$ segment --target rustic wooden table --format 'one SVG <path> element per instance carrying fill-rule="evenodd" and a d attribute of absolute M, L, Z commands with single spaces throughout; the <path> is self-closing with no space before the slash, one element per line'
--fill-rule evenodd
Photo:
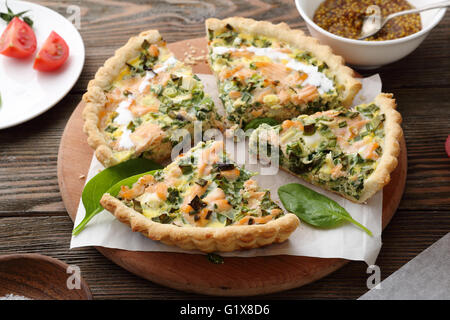
<path fill-rule="evenodd" d="M 81 9 L 81 32 L 86 48 L 86 63 L 80 79 L 68 95 L 50 111 L 24 124 L 0 132 L 0 254 L 23 253 L 39 253 L 51 256 L 80 267 L 82 275 L 89 285 L 95 299 L 182 299 L 186 298 L 209 299 L 210 297 L 190 294 L 163 287 L 137 277 L 109 261 L 93 248 L 68 250 L 73 225 L 65 209 L 59 193 L 56 170 L 59 142 L 67 120 L 80 100 L 89 80 L 108 57 L 131 36 L 145 29 L 158 28 L 168 42 L 204 36 L 204 20 L 209 17 L 225 17 L 237 15 L 275 22 L 285 22 L 294 28 L 307 29 L 295 8 L 293 0 L 207 1 L 104 1 L 100 0 L 82 1 L 47 1 L 37 1 L 69 17 L 67 7 L 77 4 Z M 408 175 L 405 192 L 397 212 L 383 234 L 383 246 L 377 261 L 384 279 L 450 231 L 450 160 L 444 151 L 444 143 L 450 130 L 450 15 L 448 14 L 416 51 L 401 61 L 364 75 L 379 72 L 383 81 L 383 91 L 394 93 L 404 120 L 403 126 L 408 150 Z M 322 280 L 300 288 L 256 298 L 279 299 L 355 299 L 367 292 L 366 281 L 368 276 L 364 262 L 351 262 Z"/>

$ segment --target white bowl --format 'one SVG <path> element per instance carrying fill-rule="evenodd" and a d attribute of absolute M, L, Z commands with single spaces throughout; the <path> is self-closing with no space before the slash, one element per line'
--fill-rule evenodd
<path fill-rule="evenodd" d="M 305 21 L 308 29 L 312 36 L 319 39 L 321 43 L 325 44 L 330 46 L 336 54 L 343 56 L 347 63 L 361 69 L 371 69 L 400 60 L 415 50 L 427 36 L 432 29 L 436 26 L 445 15 L 446 9 L 437 9 L 421 12 L 422 30 L 414 34 L 398 39 L 382 41 L 368 41 L 348 39 L 331 33 L 323 29 L 312 21 L 314 13 L 318 7 L 324 0 L 295 0 L 296 5 L 300 14 Z M 418 7 L 435 2 L 438 2 L 442 0 L 408 0 L 413 6 Z"/>

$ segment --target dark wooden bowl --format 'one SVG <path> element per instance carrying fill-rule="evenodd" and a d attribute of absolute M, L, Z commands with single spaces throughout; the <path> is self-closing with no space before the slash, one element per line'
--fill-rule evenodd
<path fill-rule="evenodd" d="M 12 254 L 0 256 L 0 297 L 11 294 L 38 300 L 92 300 L 92 295 L 89 288 L 84 280 L 80 276 L 79 283 L 79 289 L 69 289 L 67 284 L 69 277 L 73 276 L 73 272 L 67 273 L 68 265 L 61 261 L 50 257 L 38 254 Z M 76 282 L 69 281 L 70 284 L 75 284 Z"/>

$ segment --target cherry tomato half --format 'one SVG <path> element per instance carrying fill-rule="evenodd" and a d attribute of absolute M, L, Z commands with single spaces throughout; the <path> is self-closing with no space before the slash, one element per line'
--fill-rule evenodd
<path fill-rule="evenodd" d="M 0 54 L 10 57 L 19 58 L 25 58 L 31 56 L 35 52 L 37 44 L 35 34 L 31 27 L 26 23 L 17 17 L 14 17 L 10 22 L 7 27 L 4 31 L 0 38 Z"/>
<path fill-rule="evenodd" d="M 62 66 L 68 58 L 69 54 L 69 48 L 63 38 L 56 33 L 57 32 L 52 31 L 50 35 L 46 40 L 43 46 L 40 50 L 36 57 L 33 68 L 37 70 L 46 72 L 55 70 Z"/>

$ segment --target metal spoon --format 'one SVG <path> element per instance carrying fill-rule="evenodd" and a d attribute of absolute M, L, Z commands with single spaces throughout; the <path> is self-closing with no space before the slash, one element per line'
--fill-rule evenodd
<path fill-rule="evenodd" d="M 381 14 L 381 9 L 377 5 L 373 5 L 369 6 L 366 10 L 366 15 L 364 19 L 362 29 L 358 40 L 362 40 L 374 35 L 380 31 L 387 22 L 393 18 L 403 15 L 417 13 L 423 11 L 434 9 L 447 7 L 450 6 L 450 1 L 444 1 L 417 8 L 398 12 L 388 15 L 384 20 Z"/>

